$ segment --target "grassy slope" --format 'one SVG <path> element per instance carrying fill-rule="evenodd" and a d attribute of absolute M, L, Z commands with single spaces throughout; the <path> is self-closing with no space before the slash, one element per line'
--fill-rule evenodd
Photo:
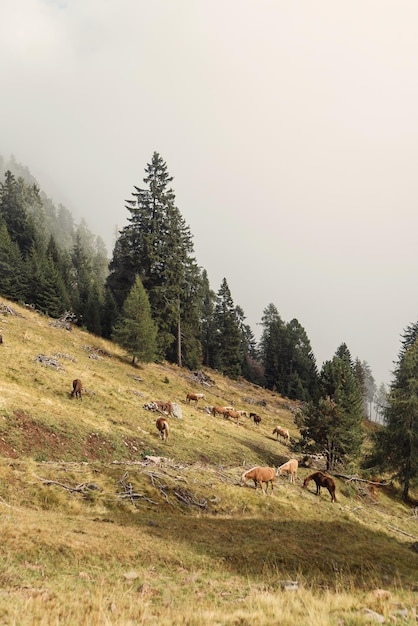
<path fill-rule="evenodd" d="M 292 438 L 299 437 L 287 404 L 280 396 L 243 382 L 232 382 L 211 371 L 215 386 L 205 389 L 195 383 L 190 372 L 163 363 L 134 368 L 119 347 L 75 328 L 71 332 L 51 326 L 49 319 L 7 302 L 19 315 L 0 314 L 0 329 L 4 342 L 0 347 L 0 526 L 3 540 L 0 606 L 1 623 L 72 624 L 182 623 L 187 624 L 294 624 L 363 623 L 359 610 L 364 605 L 389 615 L 398 600 L 411 612 L 418 582 L 418 555 L 409 548 L 418 534 L 418 519 L 389 492 L 374 493 L 337 480 L 337 504 L 332 505 L 326 490 L 318 497 L 279 478 L 272 497 L 256 495 L 251 484 L 241 490 L 237 485 L 242 470 L 256 464 L 277 466 L 292 455 L 288 447 L 274 439 L 271 432 L 277 423 L 289 428 Z M 145 410 L 142 405 L 154 399 L 171 400 L 181 405 L 183 419 L 171 419 L 169 442 L 160 441 L 155 425 L 156 414 Z M 258 428 L 245 416 L 239 425 L 203 412 L 203 404 L 235 404 L 236 408 L 258 412 L 263 419 Z M 68 399 L 73 378 L 80 377 L 86 390 L 82 401 Z M 184 403 L 187 391 L 206 392 L 206 400 L 197 408 Z M 392 598 L 384 601 L 367 595 L 373 587 L 391 588 Z M 282 590 L 283 580 L 297 580 L 305 592 L 293 594 Z M 63 369 L 43 365 L 36 359 L 40 353 L 56 360 Z M 145 460 L 146 454 L 165 457 L 160 465 Z M 301 479 L 311 470 L 300 468 Z M 252 403 L 263 400 L 265 407 Z"/>

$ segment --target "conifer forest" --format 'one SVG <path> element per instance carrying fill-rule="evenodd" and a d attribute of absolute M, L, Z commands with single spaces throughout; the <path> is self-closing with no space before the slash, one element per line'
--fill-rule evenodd
<path fill-rule="evenodd" d="M 306 331 L 297 319 L 284 320 L 274 303 L 266 303 L 261 321 L 261 338 L 257 342 L 243 310 L 234 300 L 225 276 L 219 286 L 210 285 L 206 269 L 198 265 L 193 244 L 193 235 L 176 204 L 175 193 L 167 164 L 155 151 L 145 167 L 143 181 L 134 181 L 125 203 L 127 223 L 118 233 L 110 258 L 103 241 L 89 230 L 85 221 L 75 224 L 72 214 L 62 205 L 55 206 L 25 167 L 12 160 L 0 159 L 0 295 L 57 319 L 66 319 L 96 335 L 114 341 L 124 348 L 132 362 L 166 361 L 191 370 L 211 368 L 232 379 L 241 378 L 299 402 L 302 409 L 297 418 L 301 434 L 300 451 L 325 453 L 328 471 L 356 459 L 365 467 L 386 469 L 399 479 L 403 488 L 403 498 L 407 501 L 418 474 L 418 320 L 413 321 L 403 330 L 402 343 L 390 389 L 377 386 L 368 363 L 353 354 L 343 342 L 319 370 Z M 366 420 L 377 422 L 372 445 L 364 453 L 364 424 Z"/>

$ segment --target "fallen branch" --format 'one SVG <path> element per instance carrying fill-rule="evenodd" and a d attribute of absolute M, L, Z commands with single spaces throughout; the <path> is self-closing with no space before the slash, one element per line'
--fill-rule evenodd
<path fill-rule="evenodd" d="M 156 502 L 147 497 L 143 494 L 133 493 L 132 483 L 128 482 L 127 484 L 126 480 L 128 477 L 128 472 L 125 473 L 120 482 L 124 489 L 124 493 L 120 494 L 116 494 L 121 498 L 129 498 L 135 507 L 135 500 L 140 498 L 145 500 L 153 504 L 158 505 L 158 502 Z"/>
<path fill-rule="evenodd" d="M 85 493 L 86 490 L 96 490 L 103 491 L 97 484 L 93 483 L 83 483 L 78 485 L 74 487 L 56 481 L 44 479 L 36 475 L 34 476 L 44 484 L 48 486 L 53 485 L 59 486 L 67 490 L 72 493 L 74 492 L 81 493 Z"/>
<path fill-rule="evenodd" d="M 189 506 L 193 505 L 197 506 L 201 508 L 206 508 L 207 506 L 207 502 L 204 498 L 200 502 L 196 500 L 194 496 L 186 491 L 174 491 L 174 493 L 178 499 Z"/>
<path fill-rule="evenodd" d="M 122 499 L 127 498 L 131 499 L 132 504 L 134 504 L 134 499 L 143 499 L 155 505 L 158 505 L 159 503 L 147 497 L 144 494 L 134 493 L 133 492 L 128 494 L 127 493 L 123 493 L 117 494 L 118 497 Z"/>
<path fill-rule="evenodd" d="M 389 529 L 400 533 L 408 537 L 413 539 L 418 540 L 418 537 L 417 537 L 399 529 L 395 527 L 388 525 L 388 527 Z"/>
<path fill-rule="evenodd" d="M 351 481 L 362 482 L 370 484 L 377 486 L 386 486 L 390 483 L 384 482 L 378 482 L 360 478 L 356 476 L 349 476 L 341 474 L 334 473 L 333 476 L 340 478 L 342 478 L 350 482 Z"/>

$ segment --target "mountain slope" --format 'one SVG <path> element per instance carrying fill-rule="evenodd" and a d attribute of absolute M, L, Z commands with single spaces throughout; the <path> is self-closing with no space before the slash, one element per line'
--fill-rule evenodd
<path fill-rule="evenodd" d="M 416 594 L 418 555 L 411 548 L 418 539 L 417 517 L 391 493 L 364 483 L 337 479 L 337 503 L 333 504 L 326 489 L 318 497 L 301 487 L 301 481 L 312 469 L 300 466 L 298 483 L 293 485 L 278 477 L 272 496 L 257 495 L 252 484 L 239 488 L 240 473 L 254 464 L 278 466 L 292 455 L 290 446 L 275 439 L 272 432 L 277 423 L 290 429 L 292 439 L 299 437 L 293 419 L 294 406 L 278 395 L 241 381 L 233 382 L 214 372 L 204 372 L 214 381 L 210 386 L 200 384 L 193 373 L 164 363 L 133 367 L 121 348 L 76 328 L 69 331 L 35 312 L 5 301 L 0 306 L 0 439 L 0 529 L 3 539 L 0 609 L 4 624 L 261 624 L 367 624 L 361 608 L 372 608 L 389 618 L 397 603 L 412 616 Z M 153 400 L 169 400 L 180 406 L 182 419 L 171 417 L 168 442 L 161 441 L 154 423 L 158 414 L 142 407 Z M 258 427 L 246 416 L 238 424 L 202 410 L 215 404 L 232 405 L 248 413 L 255 410 L 263 419 Z M 69 399 L 74 378 L 83 380 L 83 400 Z M 185 402 L 188 391 L 204 392 L 207 398 L 196 407 Z M 378 597 L 371 594 L 377 587 L 384 587 L 388 594 Z M 288 580 L 297 582 L 295 593 L 286 592 Z"/>

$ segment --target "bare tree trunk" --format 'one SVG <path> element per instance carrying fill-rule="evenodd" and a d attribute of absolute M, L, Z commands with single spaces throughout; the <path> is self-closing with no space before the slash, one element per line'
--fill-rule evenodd
<path fill-rule="evenodd" d="M 178 366 L 182 368 L 181 343 L 181 325 L 180 318 L 178 319 L 177 330 L 177 352 Z"/>

